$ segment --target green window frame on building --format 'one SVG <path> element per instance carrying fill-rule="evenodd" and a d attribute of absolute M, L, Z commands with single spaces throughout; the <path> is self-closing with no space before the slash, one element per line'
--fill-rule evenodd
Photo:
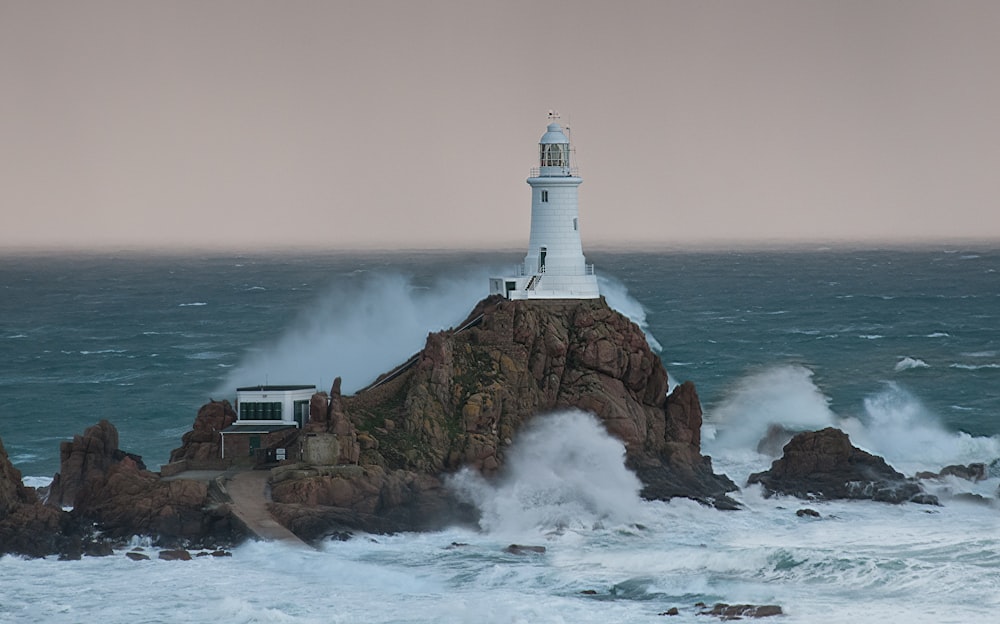
<path fill-rule="evenodd" d="M 240 420 L 282 420 L 282 402 L 250 402 L 244 401 L 240 403 Z"/>
<path fill-rule="evenodd" d="M 308 421 L 309 417 L 309 408 L 310 402 L 309 398 L 304 400 L 298 400 L 293 402 L 293 417 L 301 430 Z"/>

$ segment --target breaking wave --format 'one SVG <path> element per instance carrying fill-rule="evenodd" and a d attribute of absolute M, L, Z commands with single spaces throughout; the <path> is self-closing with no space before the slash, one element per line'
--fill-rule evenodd
<path fill-rule="evenodd" d="M 621 441 L 609 435 L 594 416 L 577 410 L 572 410 L 538 417 L 520 433 L 508 452 L 503 473 L 496 481 L 488 481 L 475 472 L 465 469 L 450 480 L 450 486 L 478 507 L 481 513 L 481 527 L 488 532 L 504 535 L 517 535 L 529 532 L 568 528 L 590 528 L 600 523 L 620 524 L 636 518 L 641 513 L 640 480 L 624 466 L 625 449 Z"/>
<path fill-rule="evenodd" d="M 893 369 L 897 372 L 919 368 L 929 368 L 929 365 L 921 359 L 912 358 L 907 356 L 900 359 Z"/>
<path fill-rule="evenodd" d="M 812 371 L 802 366 L 779 366 L 749 375 L 738 382 L 719 405 L 706 413 L 703 435 L 704 450 L 717 460 L 717 468 L 735 478 L 745 478 L 750 472 L 766 469 L 772 458 L 755 450 L 773 426 L 787 432 L 786 441 L 794 432 L 836 427 L 848 433 L 854 445 L 885 458 L 897 470 L 910 475 L 923 470 L 936 471 L 949 464 L 989 463 L 1000 456 L 1000 436 L 974 436 L 964 432 L 948 431 L 941 422 L 918 398 L 899 384 L 888 382 L 865 398 L 857 414 L 837 414 L 830 407 L 830 399 L 814 384 Z"/>
<path fill-rule="evenodd" d="M 316 383 L 324 391 L 336 376 L 342 377 L 344 392 L 353 392 L 405 360 L 423 347 L 427 334 L 457 325 L 488 292 L 487 271 L 441 278 L 426 287 L 418 286 L 411 277 L 398 274 L 362 274 L 355 280 L 341 281 L 288 328 L 280 338 L 248 357 L 228 374 L 223 388 L 261 383 L 278 384 Z"/>

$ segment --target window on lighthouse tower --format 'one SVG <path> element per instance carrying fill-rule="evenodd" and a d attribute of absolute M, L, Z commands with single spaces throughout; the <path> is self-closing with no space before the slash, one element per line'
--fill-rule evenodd
<path fill-rule="evenodd" d="M 547 203 L 548 201 L 548 190 L 542 190 L 541 193 L 541 202 Z"/>
<path fill-rule="evenodd" d="M 541 144 L 540 162 L 541 166 L 552 166 L 563 167 L 568 166 L 568 145 L 557 143 L 551 144 Z"/>

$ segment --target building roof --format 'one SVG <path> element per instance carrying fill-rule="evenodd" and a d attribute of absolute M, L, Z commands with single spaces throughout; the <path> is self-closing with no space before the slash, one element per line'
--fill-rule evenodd
<path fill-rule="evenodd" d="M 297 426 L 293 424 L 272 424 L 274 425 L 247 423 L 245 421 L 235 423 L 224 429 L 220 433 L 225 434 L 229 433 L 246 434 L 268 434 L 287 429 L 293 429 Z"/>
<path fill-rule="evenodd" d="M 316 385 L 257 385 L 259 386 L 238 387 L 237 392 L 250 391 L 271 391 L 275 392 L 280 391 L 287 391 L 316 389 Z"/>

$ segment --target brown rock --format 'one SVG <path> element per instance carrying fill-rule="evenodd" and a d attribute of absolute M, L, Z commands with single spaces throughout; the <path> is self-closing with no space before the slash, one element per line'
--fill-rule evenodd
<path fill-rule="evenodd" d="M 40 557 L 60 553 L 66 558 L 79 558 L 83 551 L 80 528 L 69 515 L 56 508 L 44 505 L 36 495 L 34 489 L 23 485 L 21 474 L 11 462 L 0 439 L 0 555 L 10 553 L 33 557 Z"/>
<path fill-rule="evenodd" d="M 173 550 L 163 550 L 158 553 L 158 558 L 162 560 L 173 561 L 188 561 L 192 559 L 191 555 L 187 550 L 181 549 L 175 549 Z"/>
<path fill-rule="evenodd" d="M 745 604 L 731 605 L 723 603 L 718 603 L 713 606 L 711 610 L 701 612 L 700 615 L 710 615 L 718 617 L 723 620 L 729 620 L 740 619 L 744 617 L 756 618 L 769 617 L 783 614 L 782 608 L 777 605 L 755 605 Z"/>
<path fill-rule="evenodd" d="M 536 546 L 512 544 L 504 549 L 505 553 L 517 555 L 540 554 L 544 554 L 547 549 L 543 546 Z"/>
<path fill-rule="evenodd" d="M 221 431 L 236 421 L 237 415 L 228 401 L 211 401 L 199 409 L 192 430 L 182 435 L 182 446 L 172 451 L 169 459 L 171 463 L 186 460 L 194 464 L 214 462 L 221 454 Z"/>
<path fill-rule="evenodd" d="M 603 300 L 546 301 L 510 301 L 495 296 L 482 301 L 461 326 L 470 328 L 430 334 L 421 353 L 370 388 L 350 397 L 341 397 L 337 387 L 331 393 L 331 416 L 326 426 L 332 431 L 335 411 L 343 414 L 341 429 L 360 444 L 357 464 L 436 477 L 469 466 L 488 476 L 502 469 L 505 459 L 504 449 L 525 423 L 540 413 L 574 407 L 596 414 L 609 432 L 625 443 L 628 464 L 646 484 L 643 495 L 652 499 L 687 496 L 708 502 L 726 500 L 725 493 L 737 488 L 726 477 L 713 474 L 710 460 L 700 454 L 701 409 L 693 383 L 682 384 L 667 398 L 667 376 L 660 360 L 649 348 L 642 331 L 628 319 L 609 308 Z M 306 503 L 332 497 L 331 484 L 300 489 L 300 500 L 287 485 L 282 501 Z M 343 489 L 335 504 L 344 503 L 357 488 Z M 371 514 L 375 506 L 369 500 L 358 509 Z M 385 506 L 392 499 L 381 497 Z"/>
<path fill-rule="evenodd" d="M 774 462 L 768 471 L 750 475 L 747 483 L 761 483 L 768 495 L 785 494 L 803 498 L 838 499 L 864 499 L 895 503 L 910 501 L 923 503 L 936 504 L 936 498 L 923 493 L 919 485 L 893 469 L 884 459 L 852 446 L 848 435 L 835 428 L 828 428 L 818 431 L 798 434 L 785 446 L 783 456 Z"/>

